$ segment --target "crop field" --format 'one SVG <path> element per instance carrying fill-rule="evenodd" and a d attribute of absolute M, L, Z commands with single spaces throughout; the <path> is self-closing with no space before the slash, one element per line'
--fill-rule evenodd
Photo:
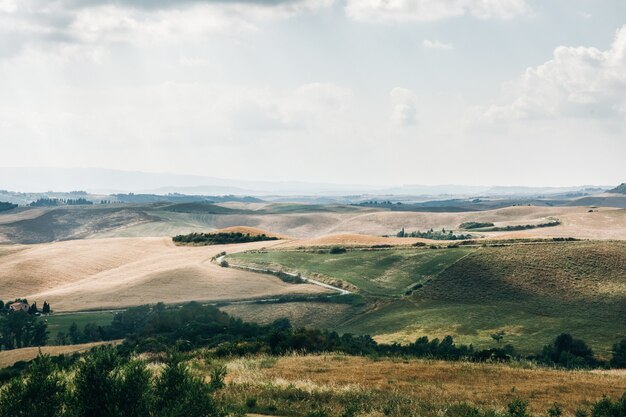
<path fill-rule="evenodd" d="M 626 316 L 626 242 L 590 242 L 543 243 L 497 247 L 463 248 L 433 250 L 425 249 L 392 249 L 377 251 L 350 251 L 337 255 L 298 251 L 243 253 L 231 256 L 233 262 L 248 262 L 277 268 L 282 267 L 305 274 L 319 274 L 327 279 L 345 280 L 367 296 L 367 306 L 346 309 L 332 321 L 325 321 L 328 327 L 343 332 L 373 335 L 380 342 L 410 342 L 423 335 L 441 338 L 450 334 L 459 342 L 481 347 L 492 347 L 496 344 L 490 335 L 499 331 L 505 332 L 504 343 L 511 343 L 524 354 L 535 353 L 560 333 L 567 332 L 588 342 L 600 357 L 609 357 L 611 345 L 626 337 L 626 325 L 617 318 Z M 315 326 L 315 322 L 302 312 L 291 314 L 297 324 Z M 256 306 L 254 314 L 260 317 L 271 315 L 265 306 Z M 413 283 L 423 283 L 411 295 L 403 296 L 405 289 Z M 244 306 L 231 311 L 244 317 L 250 314 Z"/>
<path fill-rule="evenodd" d="M 234 245 L 220 245 L 205 247 L 176 246 L 170 238 L 115 238 L 111 239 L 87 239 L 23 246 L 22 250 L 0 257 L 0 284 L 3 299 L 25 298 L 40 305 L 47 300 L 56 312 L 65 312 L 100 309 L 112 309 L 157 302 L 175 303 L 189 301 L 209 301 L 250 299 L 291 294 L 315 294 L 327 291 L 320 287 L 307 284 L 296 285 L 288 284 L 273 276 L 220 267 L 210 260 L 221 251 L 233 251 L 266 247 L 276 242 L 257 242 Z"/>
<path fill-rule="evenodd" d="M 327 279 L 344 281 L 352 285 L 365 294 L 379 296 L 401 296 L 413 287 L 422 285 L 458 260 L 476 249 L 458 248 L 444 250 L 414 249 L 386 249 L 373 251 L 355 250 L 340 254 L 321 253 L 300 251 L 273 251 L 240 253 L 229 256 L 235 264 L 240 262 L 247 265 L 282 268 L 299 272 L 306 276 L 326 277 Z"/>

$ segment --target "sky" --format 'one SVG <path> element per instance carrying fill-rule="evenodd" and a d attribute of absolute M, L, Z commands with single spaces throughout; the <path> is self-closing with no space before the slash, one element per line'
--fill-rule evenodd
<path fill-rule="evenodd" d="M 586 184 L 616 184 L 626 181 L 626 2 L 619 0 L 0 0 L 0 167 L 88 167 L 200 175 L 247 180 L 319 182 L 380 185 L 435 184 L 563 186 Z"/>

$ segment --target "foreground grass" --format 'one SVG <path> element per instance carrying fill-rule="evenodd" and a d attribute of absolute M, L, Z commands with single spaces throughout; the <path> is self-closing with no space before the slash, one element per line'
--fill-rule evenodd
<path fill-rule="evenodd" d="M 334 415 L 340 415 L 348 405 L 353 405 L 359 412 L 354 415 L 425 416 L 464 415 L 464 403 L 486 409 L 504 410 L 509 402 L 515 398 L 527 399 L 532 413 L 542 414 L 557 401 L 569 416 L 578 408 L 584 408 L 603 396 L 618 397 L 626 390 L 626 375 L 573 371 L 566 371 L 518 366 L 420 360 L 373 359 L 336 355 L 314 355 L 316 356 L 260 357 L 238 358 L 227 361 L 227 386 L 220 395 L 222 400 L 253 412 L 264 414 L 297 416 L 307 415 L 310 410 L 323 409 Z M 210 367 L 211 361 L 197 360 L 193 364 L 201 371 Z"/>

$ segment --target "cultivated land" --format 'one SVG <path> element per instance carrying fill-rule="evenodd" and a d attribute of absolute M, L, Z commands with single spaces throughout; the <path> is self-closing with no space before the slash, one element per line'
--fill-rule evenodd
<path fill-rule="evenodd" d="M 113 341 L 108 342 L 98 342 L 74 345 L 56 346 L 31 347 L 4 351 L 0 351 L 0 368 L 10 367 L 19 361 L 29 361 L 37 357 L 40 351 L 44 354 L 55 356 L 65 354 L 82 353 L 96 346 L 104 344 L 114 344 L 120 342 Z"/>
<path fill-rule="evenodd" d="M 565 236 L 589 239 L 626 239 L 626 209 L 614 208 L 519 206 L 483 211 L 446 213 L 398 211 L 351 206 L 243 203 L 218 205 L 198 203 L 174 204 L 153 203 L 149 204 L 118 204 L 99 206 L 68 206 L 49 208 L 18 209 L 0 213 L 0 242 L 31 244 L 73 239 L 87 239 L 117 237 L 167 237 L 194 232 L 204 232 L 234 226 L 248 226 L 300 240 L 320 239 L 332 235 L 369 235 L 373 236 L 394 235 L 403 227 L 408 231 L 435 229 L 458 230 L 461 223 L 472 221 L 493 223 L 499 227 L 522 224 L 541 224 L 553 219 L 559 219 L 561 226 L 512 232 L 477 233 L 478 235 L 497 238 L 514 236 L 523 237 L 560 237 Z"/>
<path fill-rule="evenodd" d="M 344 315 L 321 320 L 331 328 L 346 332 L 375 335 L 377 340 L 384 342 L 410 342 L 421 336 L 440 337 L 450 334 L 460 342 L 482 347 L 492 346 L 491 333 L 505 331 L 505 341 L 528 353 L 535 352 L 561 332 L 569 332 L 587 341 L 602 356 L 608 356 L 611 345 L 626 336 L 626 325 L 617 318 L 626 315 L 626 242 L 607 242 L 587 241 L 516 244 L 504 246 L 468 247 L 441 249 L 413 248 L 397 248 L 374 250 L 355 250 L 340 254 L 320 253 L 316 251 L 283 251 L 275 250 L 229 255 L 229 262 L 300 272 L 304 275 L 337 283 L 346 282 L 366 297 L 367 305 L 335 307 Z M 248 318 L 252 315 L 245 310 L 250 308 L 257 317 L 275 317 L 269 306 L 234 306 L 228 312 Z M 287 315 L 301 324 L 311 325 L 306 314 L 301 313 L 304 305 L 294 311 L 286 311 Z"/>
<path fill-rule="evenodd" d="M 256 242 L 247 244 L 198 247 L 174 245 L 170 238 L 114 238 L 105 239 L 77 240 L 21 247 L 19 251 L 0 257 L 0 284 L 3 299 L 25 297 L 40 304 L 47 300 L 56 311 L 70 311 L 115 308 L 158 302 L 178 303 L 191 300 L 206 301 L 240 300 L 290 294 L 311 294 L 327 291 L 320 287 L 306 284 L 298 285 L 287 284 L 272 276 L 219 267 L 210 260 L 220 252 L 260 248 L 268 246 L 276 242 Z"/>
<path fill-rule="evenodd" d="M 399 211 L 353 206 L 256 203 L 222 203 L 162 203 L 105 205 L 101 206 L 16 209 L 0 214 L 0 235 L 7 243 L 0 246 L 0 286 L 2 299 L 27 297 L 32 301 L 49 301 L 56 311 L 107 309 L 157 302 L 179 303 L 191 300 L 214 302 L 287 297 L 296 294 L 329 293 L 323 288 L 307 284 L 293 285 L 268 275 L 220 267 L 210 260 L 224 250 L 231 262 L 283 269 L 344 286 L 365 296 L 365 303 L 327 303 L 301 300 L 271 304 L 232 304 L 223 308 L 246 319 L 265 322 L 285 316 L 300 324 L 375 335 L 378 340 L 406 342 L 423 335 L 442 337 L 451 333 L 459 342 L 491 346 L 490 333 L 505 330 L 505 341 L 531 353 L 563 330 L 585 339 L 603 355 L 626 331 L 614 317 L 625 312 L 625 244 L 608 239 L 626 239 L 626 210 L 613 208 L 518 206 L 475 212 L 438 213 Z M 461 222 L 492 222 L 497 227 L 522 224 L 539 224 L 558 218 L 560 226 L 511 232 L 470 232 L 489 241 L 496 239 L 569 237 L 601 239 L 605 241 L 518 244 L 504 247 L 467 247 L 433 250 L 410 246 L 418 242 L 447 246 L 447 242 L 388 237 L 404 227 L 407 232 L 433 228 L 459 231 Z M 276 235 L 284 240 L 235 245 L 198 247 L 174 245 L 169 237 L 179 233 L 220 230 Z M 353 251 L 337 255 L 315 253 L 316 248 L 336 246 L 365 247 L 392 245 L 391 249 Z M 270 249 L 265 253 L 240 253 L 263 248 Z"/>

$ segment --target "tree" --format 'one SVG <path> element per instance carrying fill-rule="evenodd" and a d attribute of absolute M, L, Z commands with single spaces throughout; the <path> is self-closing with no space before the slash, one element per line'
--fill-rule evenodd
<path fill-rule="evenodd" d="M 109 417 L 114 416 L 116 406 L 115 402 L 116 388 L 113 373 L 114 369 L 119 365 L 120 360 L 114 348 L 109 346 L 102 346 L 94 349 L 88 353 L 80 364 L 76 372 L 75 381 L 75 388 L 72 401 L 74 414 L 73 415 L 77 417 Z"/>
<path fill-rule="evenodd" d="M 614 344 L 612 350 L 612 358 L 610 363 L 613 368 L 626 368 L 626 339 L 622 339 L 619 343 Z"/>
<path fill-rule="evenodd" d="M 45 300 L 42 310 L 42 314 L 49 314 L 51 313 L 51 309 L 49 304 Z"/>
<path fill-rule="evenodd" d="M 29 365 L 27 378 L 14 378 L 6 386 L 0 396 L 0 416 L 28 417 L 32 416 L 43 417 L 58 417 L 62 416 L 63 404 L 66 398 L 66 384 L 55 367 L 49 355 L 40 355 Z"/>
<path fill-rule="evenodd" d="M 215 404 L 211 395 L 215 389 L 222 386 L 223 381 L 211 381 L 211 385 L 207 385 L 199 378 L 191 374 L 189 370 L 178 353 L 170 353 L 163 371 L 156 382 L 155 390 L 154 415 L 161 417 L 183 417 L 192 416 L 217 417 L 225 415 Z M 218 373 L 217 377 L 223 379 L 223 374 Z"/>
<path fill-rule="evenodd" d="M 76 344 L 81 343 L 83 338 L 79 328 L 77 324 L 74 321 L 68 330 L 68 335 L 70 340 L 72 344 Z"/>
<path fill-rule="evenodd" d="M 499 331 L 490 335 L 492 339 L 496 341 L 498 344 L 504 338 L 505 332 L 502 330 Z"/>
<path fill-rule="evenodd" d="M 30 315 L 23 311 L 12 312 L 0 317 L 0 343 L 6 350 L 18 348 L 44 345 L 47 339 L 47 325 L 42 321 L 38 321 L 36 317 Z"/>
<path fill-rule="evenodd" d="M 113 395 L 115 405 L 114 416 L 125 417 L 131 416 L 136 417 L 149 417 L 153 399 L 152 376 L 144 361 L 133 359 L 116 370 L 114 375 L 113 384 L 114 382 Z"/>
<path fill-rule="evenodd" d="M 38 308 L 36 302 L 35 302 L 29 307 L 28 312 L 28 314 L 34 315 L 38 313 Z"/>

